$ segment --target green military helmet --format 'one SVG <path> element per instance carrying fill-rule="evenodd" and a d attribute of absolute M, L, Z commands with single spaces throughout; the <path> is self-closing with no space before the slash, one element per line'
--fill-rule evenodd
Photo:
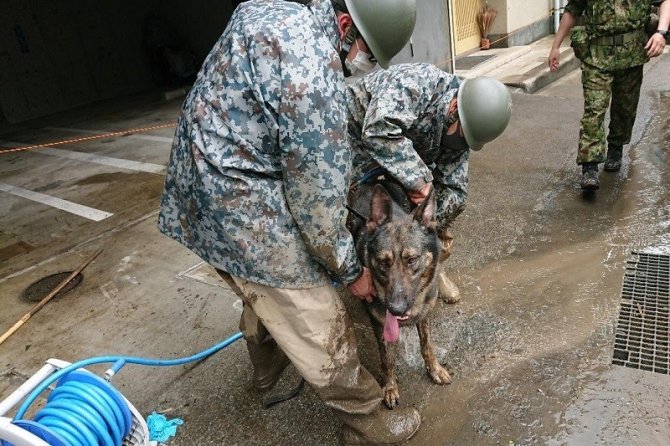
<path fill-rule="evenodd" d="M 345 0 L 346 5 L 356 27 L 359 31 L 380 66 L 387 69 L 392 58 L 408 43 L 414 29 L 416 18 L 416 0 Z"/>
<path fill-rule="evenodd" d="M 476 78 L 464 80 L 459 88 L 458 95 L 458 114 L 468 146 L 473 150 L 479 150 L 487 143 L 498 137 L 506 128 L 510 120 L 512 103 L 511 96 L 506 86 L 498 80 L 487 77 Z"/>

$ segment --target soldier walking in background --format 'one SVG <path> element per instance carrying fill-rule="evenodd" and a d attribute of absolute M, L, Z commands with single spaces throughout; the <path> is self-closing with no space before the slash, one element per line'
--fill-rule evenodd
<path fill-rule="evenodd" d="M 583 17 L 584 27 L 573 34 L 572 44 L 576 55 L 581 61 L 584 109 L 580 130 L 577 163 L 582 166 L 581 187 L 583 191 L 599 190 L 598 165 L 604 162 L 604 170 L 612 172 L 620 170 L 623 146 L 630 142 L 643 78 L 643 65 L 651 58 L 661 54 L 668 38 L 668 27 L 670 20 L 670 1 L 662 0 L 660 4 L 659 23 L 650 38 L 646 30 L 650 17 L 652 0 L 569 0 L 554 39 L 548 62 L 551 72 L 559 67 L 559 48 L 566 35 L 575 25 L 578 17 Z M 607 108 L 610 107 L 610 121 L 606 152 L 604 122 Z"/>

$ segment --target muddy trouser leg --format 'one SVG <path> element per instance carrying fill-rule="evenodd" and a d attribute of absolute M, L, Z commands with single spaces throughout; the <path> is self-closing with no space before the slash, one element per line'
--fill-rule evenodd
<path fill-rule="evenodd" d="M 243 293 L 229 274 L 222 271 L 217 271 L 232 289 L 243 301 L 243 309 L 239 327 L 245 339 L 250 359 L 253 366 L 253 383 L 257 389 L 263 391 L 268 390 L 274 386 L 280 377 L 283 370 L 289 364 L 289 360 L 284 353 L 277 345 L 275 341 L 249 305 L 245 304 Z"/>
<path fill-rule="evenodd" d="M 610 109 L 610 118 L 608 141 L 608 150 L 618 150 L 619 152 L 611 155 L 621 157 L 621 148 L 630 142 L 633 127 L 635 122 L 640 93 L 641 86 L 643 79 L 643 65 L 616 71 L 614 74 L 612 86 L 612 97 Z"/>
<path fill-rule="evenodd" d="M 606 112 L 610 102 L 613 73 L 603 71 L 582 62 L 582 82 L 584 97 L 584 111 L 581 121 L 577 164 L 592 163 L 602 163 L 605 159 L 605 136 L 604 123 Z"/>

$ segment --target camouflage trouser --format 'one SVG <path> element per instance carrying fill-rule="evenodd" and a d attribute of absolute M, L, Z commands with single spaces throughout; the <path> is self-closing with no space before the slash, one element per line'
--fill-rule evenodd
<path fill-rule="evenodd" d="M 603 71 L 587 64 L 581 63 L 584 100 L 584 112 L 581 122 L 577 164 L 592 162 L 604 162 L 606 154 L 604 123 L 606 112 L 611 100 L 609 133 L 607 139 L 609 146 L 622 146 L 629 143 L 635 119 L 643 76 L 643 66 L 641 65 L 626 69 L 611 71 Z"/>

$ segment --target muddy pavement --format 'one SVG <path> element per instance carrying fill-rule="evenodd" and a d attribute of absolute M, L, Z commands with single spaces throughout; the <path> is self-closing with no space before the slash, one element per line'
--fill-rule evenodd
<path fill-rule="evenodd" d="M 624 268 L 632 250 L 652 249 L 670 255 L 670 195 L 668 191 L 670 138 L 670 59 L 667 55 L 647 66 L 634 137 L 620 173 L 601 173 L 601 190 L 591 197 L 582 196 L 578 184 L 579 172 L 574 162 L 582 101 L 578 70 L 534 95 L 513 92 L 514 110 L 510 126 L 501 138 L 471 156 L 469 205 L 454 225 L 455 249 L 449 264 L 450 277 L 461 287 L 462 301 L 455 305 L 438 304 L 433 318 L 433 335 L 438 357 L 452 375 L 452 385 L 435 386 L 425 373 L 415 330 L 403 329 L 398 363 L 401 406 L 415 406 L 423 415 L 423 426 L 409 445 L 667 445 L 670 434 L 670 377 L 611 365 L 612 349 Z M 0 321 L 7 327 L 30 309 L 15 297 L 36 278 L 60 270 L 71 269 L 101 245 L 106 250 L 86 269 L 84 282 L 68 296 L 51 303 L 0 348 L 0 397 L 19 384 L 50 356 L 71 361 L 100 355 L 122 353 L 135 356 L 169 358 L 188 356 L 215 344 L 238 330 L 241 302 L 189 250 L 157 233 L 156 216 L 161 178 L 150 178 L 146 201 L 139 202 L 130 186 L 95 185 L 118 193 L 119 216 L 105 227 L 44 217 L 41 249 L 57 253 L 31 270 L 17 271 L 27 265 L 3 265 Z M 297 398 L 265 410 L 251 383 L 251 368 L 243 342 L 236 342 L 221 353 L 198 363 L 164 369 L 127 367 L 113 381 L 145 417 L 155 410 L 185 421 L 168 444 L 176 446 L 225 445 L 339 445 L 339 423 L 307 386 Z M 360 303 L 344 297 L 355 324 L 362 362 L 379 378 L 380 370 L 377 348 Z M 291 366 L 279 381 L 277 391 L 289 390 L 299 379 Z M 10 224 L 17 231 L 32 222 L 18 214 Z M 179 104 L 147 115 L 176 116 Z M 80 172 L 66 171 L 62 184 L 69 185 Z M 55 239 L 52 227 L 75 233 Z M 168 156 L 151 146 L 153 156 Z M 44 169 L 56 169 L 57 164 L 44 163 Z M 105 367 L 91 367 L 102 374 Z"/>

